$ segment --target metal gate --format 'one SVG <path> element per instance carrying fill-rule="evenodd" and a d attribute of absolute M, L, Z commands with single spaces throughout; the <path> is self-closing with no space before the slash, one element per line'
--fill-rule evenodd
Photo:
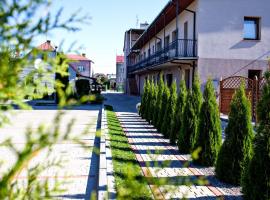
<path fill-rule="evenodd" d="M 228 114 L 230 111 L 230 104 L 233 96 L 235 92 L 241 85 L 243 83 L 245 88 L 246 94 L 249 100 L 251 101 L 252 115 L 253 120 L 256 120 L 256 108 L 258 101 L 260 98 L 262 91 L 262 89 L 266 81 L 264 78 L 259 79 L 259 81 L 256 76 L 253 80 L 245 77 L 239 76 L 232 76 L 220 81 L 220 112 L 224 114 Z"/>

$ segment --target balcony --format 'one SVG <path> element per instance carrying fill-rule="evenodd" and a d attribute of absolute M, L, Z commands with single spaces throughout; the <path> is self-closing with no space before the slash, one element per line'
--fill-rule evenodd
<path fill-rule="evenodd" d="M 193 58 L 197 57 L 197 42 L 196 40 L 188 39 L 178 39 L 168 45 L 164 48 L 158 51 L 144 59 L 134 64 L 128 64 L 128 73 L 131 73 L 138 70 L 142 70 L 147 68 L 150 67 L 158 65 L 177 59 L 189 58 Z"/>

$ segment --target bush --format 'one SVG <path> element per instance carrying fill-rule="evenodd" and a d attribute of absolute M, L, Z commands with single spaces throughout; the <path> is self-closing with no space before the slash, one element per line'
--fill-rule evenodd
<path fill-rule="evenodd" d="M 145 117 L 147 110 L 147 105 L 149 90 L 148 84 L 148 80 L 146 80 L 144 85 L 144 89 L 142 97 L 141 105 L 140 110 L 140 114 L 142 118 L 146 118 Z"/>
<path fill-rule="evenodd" d="M 164 92 L 165 85 L 163 80 L 163 76 L 161 73 L 160 78 L 160 79 L 156 89 L 157 91 L 157 99 L 154 112 L 153 124 L 157 127 L 158 127 L 159 120 L 160 114 L 162 103 L 162 96 Z"/>
<path fill-rule="evenodd" d="M 90 85 L 89 80 L 84 79 L 81 79 L 77 80 L 75 84 L 76 88 L 76 91 L 79 98 L 81 98 L 82 97 L 90 94 Z"/>
<path fill-rule="evenodd" d="M 152 94 L 152 99 L 150 107 L 150 111 L 152 112 L 149 112 L 149 118 L 152 124 L 153 124 L 155 109 L 156 111 L 157 96 L 157 87 L 155 83 L 153 82 L 155 81 L 152 81 L 151 86 L 152 90 L 151 88 Z"/>
<path fill-rule="evenodd" d="M 163 118 L 162 131 L 163 135 L 164 133 L 165 138 L 169 138 L 170 134 L 171 125 L 171 121 L 173 120 L 175 109 L 177 98 L 176 84 L 175 81 L 174 81 L 171 88 L 171 91 L 170 91 L 168 87 L 168 89 L 170 92 L 167 94 L 165 95 L 170 95 L 166 98 L 168 99 L 168 104 L 167 102 L 165 114 Z"/>
<path fill-rule="evenodd" d="M 266 83 L 263 89 L 262 93 L 262 97 L 257 106 L 257 111 L 259 122 L 258 130 L 257 131 L 254 142 L 254 154 L 250 161 L 249 165 L 244 171 L 244 175 L 242 181 L 242 186 L 243 190 L 244 198 L 248 200 L 259 199 L 270 199 L 270 72 L 265 73 Z"/>
<path fill-rule="evenodd" d="M 196 140 L 198 134 L 199 120 L 199 115 L 202 103 L 202 95 L 200 89 L 200 82 L 198 76 L 196 76 L 194 82 L 193 81 L 192 92 L 191 90 L 188 92 L 185 109 L 184 110 L 182 126 L 180 132 L 179 139 L 178 143 L 179 151 L 183 153 L 189 153 L 194 150 L 194 148 Z"/>
<path fill-rule="evenodd" d="M 154 84 L 152 79 L 150 82 L 149 80 L 149 92 L 147 106 L 148 109 L 147 110 L 146 118 L 148 122 L 151 122 L 152 118 L 153 107 L 154 95 Z"/>
<path fill-rule="evenodd" d="M 179 137 L 180 129 L 182 121 L 184 107 L 186 102 L 186 98 L 187 94 L 185 82 L 182 80 L 180 84 L 180 90 L 178 95 L 176 104 L 173 118 L 171 121 L 170 138 L 170 142 L 171 144 L 175 144 L 176 143 L 176 139 Z"/>
<path fill-rule="evenodd" d="M 213 84 L 211 79 L 209 79 L 206 84 L 203 96 L 204 97 L 204 101 L 201 108 L 200 117 L 198 136 L 196 142 L 195 149 L 200 147 L 200 151 L 198 155 L 198 159 L 194 160 L 195 163 L 206 166 L 213 166 L 216 162 L 218 155 L 222 142 L 222 135 L 219 110 L 216 100 L 215 92 Z"/>
<path fill-rule="evenodd" d="M 163 94 L 162 95 L 162 99 L 161 108 L 159 112 L 158 126 L 157 127 L 158 131 L 161 132 L 163 131 L 163 123 L 164 117 L 166 110 L 170 95 L 170 91 L 167 85 L 165 85 Z"/>
<path fill-rule="evenodd" d="M 216 166 L 216 174 L 219 179 L 225 182 L 233 184 L 240 184 L 241 177 L 244 168 L 247 163 L 250 159 L 252 154 L 252 141 L 254 133 L 253 133 L 251 121 L 251 106 L 249 101 L 246 96 L 244 87 L 243 85 L 238 89 L 233 97 L 230 107 L 229 120 L 228 125 L 225 130 L 226 137 L 220 151 Z"/>

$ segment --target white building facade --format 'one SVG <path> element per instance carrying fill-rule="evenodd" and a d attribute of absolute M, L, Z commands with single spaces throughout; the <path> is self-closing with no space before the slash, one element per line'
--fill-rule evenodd
<path fill-rule="evenodd" d="M 161 73 L 169 86 L 175 79 L 178 85 L 183 78 L 189 88 L 196 72 L 199 76 L 203 86 L 210 76 L 218 85 L 220 79 L 235 75 L 248 77 L 252 79 L 255 75 L 261 77 L 268 67 L 267 59 L 270 54 L 270 10 L 270 0 L 260 0 L 260 1 L 248 0 L 171 0 L 162 10 L 156 18 L 140 36 L 133 43 L 129 48 L 126 44 L 129 38 L 125 38 L 125 45 L 124 49 L 127 74 L 127 92 L 141 94 L 143 90 L 143 86 L 147 77 L 158 80 Z"/>

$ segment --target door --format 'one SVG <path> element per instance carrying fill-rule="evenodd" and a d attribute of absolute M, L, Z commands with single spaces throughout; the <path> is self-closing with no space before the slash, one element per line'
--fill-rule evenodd
<path fill-rule="evenodd" d="M 187 20 L 184 24 L 184 56 L 186 57 L 188 53 L 187 49 L 188 47 L 188 24 Z"/>

